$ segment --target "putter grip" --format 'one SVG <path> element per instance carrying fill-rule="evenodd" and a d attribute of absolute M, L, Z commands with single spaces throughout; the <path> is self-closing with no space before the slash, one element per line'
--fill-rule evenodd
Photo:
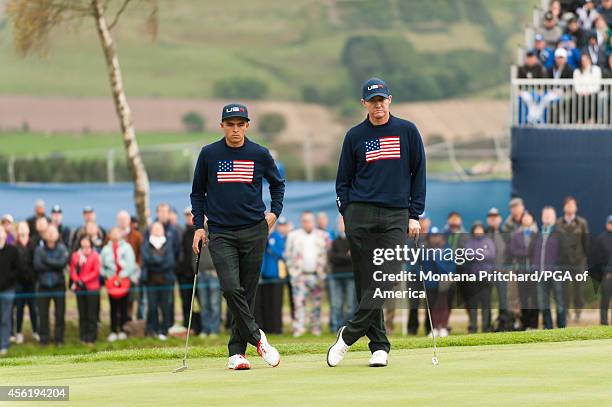
<path fill-rule="evenodd" d="M 195 272 L 196 276 L 199 272 L 199 269 L 200 259 L 202 251 L 203 239 L 199 241 L 198 246 L 198 252 L 196 260 L 196 267 Z"/>

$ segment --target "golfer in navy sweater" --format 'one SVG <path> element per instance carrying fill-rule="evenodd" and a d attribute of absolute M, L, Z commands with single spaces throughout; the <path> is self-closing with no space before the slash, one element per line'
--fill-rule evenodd
<path fill-rule="evenodd" d="M 233 316 L 232 331 L 228 345 L 229 355 L 228 368 L 238 370 L 250 369 L 250 363 L 245 356 L 248 342 L 255 346 L 260 356 L 271 366 L 278 366 L 280 359 L 278 351 L 269 344 L 264 333 L 255 322 L 254 314 L 255 296 L 269 230 L 281 213 L 285 186 L 273 159 L 268 150 L 244 137 L 249 125 L 248 108 L 239 104 L 230 104 L 223 108 L 221 125 L 225 138 L 202 148 L 195 169 L 191 195 L 192 212 L 196 229 L 193 242 L 193 249 L 197 254 L 200 241 L 207 244 L 220 281 L 222 291 Z M 262 198 L 262 185 L 264 177 L 268 182 L 271 198 L 271 210 L 267 214 Z M 208 220 L 208 243 L 204 229 L 204 215 Z"/>
<path fill-rule="evenodd" d="M 386 273 L 398 273 L 402 264 L 398 261 L 387 261 L 382 266 L 373 266 L 373 250 L 377 248 L 393 248 L 407 244 L 406 237 L 417 237 L 420 230 L 418 218 L 424 209 L 426 184 L 425 155 L 422 139 L 415 125 L 408 121 L 392 116 L 389 109 L 392 98 L 386 83 L 377 77 L 364 82 L 361 101 L 367 112 L 367 118 L 349 131 L 345 137 L 341 153 L 336 182 L 337 202 L 339 210 L 344 217 L 351 255 L 359 308 L 351 321 L 339 329 L 336 342 L 330 347 L 327 356 L 327 364 L 332 367 L 338 365 L 352 344 L 365 335 L 370 339 L 369 346 L 372 355 L 369 366 L 387 366 L 390 344 L 386 336 L 383 317 L 382 302 L 377 302 L 372 295 L 374 269 Z"/>

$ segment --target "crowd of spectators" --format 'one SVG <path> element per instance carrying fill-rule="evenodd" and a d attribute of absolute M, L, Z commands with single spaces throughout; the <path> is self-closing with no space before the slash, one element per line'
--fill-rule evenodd
<path fill-rule="evenodd" d="M 37 201 L 32 218 L 17 222 L 9 214 L 2 216 L 0 231 L 0 353 L 6 356 L 10 343 L 24 343 L 24 315 L 28 307 L 32 339 L 42 345 L 63 346 L 66 315 L 78 315 L 79 340 L 89 346 L 97 341 L 101 325 L 101 302 L 108 301 L 110 332 L 105 340 L 112 342 L 137 334 L 139 323 L 144 334 L 165 341 L 172 331 L 184 331 L 188 323 L 196 261 L 192 249 L 194 226 L 190 207 L 183 210 L 184 222 L 180 222 L 177 211 L 164 202 L 156 207 L 156 219 L 147 229 L 141 230 L 136 219 L 123 209 L 117 213 L 116 222 L 108 231 L 97 223 L 95 210 L 88 206 L 83 209 L 83 225 L 72 230 L 64 224 L 62 208 L 55 204 L 48 215 L 43 201 Z M 298 228 L 282 216 L 269 234 L 255 307 L 256 319 L 265 331 L 274 334 L 283 333 L 283 299 L 288 298 L 292 322 L 292 333 L 296 338 L 308 332 L 319 336 L 324 329 L 334 332 L 351 318 L 357 306 L 350 253 L 342 218 L 338 217 L 336 228 L 331 228 L 326 213 L 302 212 Z M 524 273 L 566 265 L 575 273 L 591 268 L 600 286 L 601 324 L 608 324 L 609 303 L 612 292 L 612 215 L 607 219 L 606 230 L 591 243 L 598 249 L 589 253 L 588 224 L 577 213 L 577 201 L 569 196 L 564 203 L 564 215 L 557 220 L 554 208 L 547 206 L 542 210 L 540 227 L 519 198 L 510 200 L 510 214 L 504 222 L 498 209 L 492 208 L 486 215 L 486 224 L 476 222 L 466 233 L 459 212 L 451 212 L 442 230 L 433 225 L 425 214 L 420 220 L 427 247 L 484 248 L 487 255 L 482 262 L 459 265 L 451 261 L 427 260 L 421 267 L 441 273 L 475 273 L 480 269 L 509 268 Z M 550 300 L 554 298 L 557 328 L 567 326 L 567 309 L 575 309 L 574 320 L 579 320 L 584 303 L 582 286 L 574 284 L 541 283 L 517 284 L 497 282 L 491 284 L 424 281 L 430 303 L 435 335 L 446 336 L 450 333 L 449 318 L 453 309 L 465 308 L 469 319 L 468 332 L 478 332 L 478 309 L 481 314 L 480 331 L 539 328 L 541 319 L 543 328 L 553 328 Z M 222 297 L 215 267 L 205 246 L 202 252 L 192 328 L 195 334 L 214 337 L 231 325 L 231 314 L 222 314 Z M 424 304 L 411 298 L 407 330 L 411 334 L 417 334 Z M 394 331 L 395 308 L 389 304 L 385 310 L 388 332 Z M 329 299 L 329 323 L 327 328 L 322 325 L 321 309 L 324 297 Z M 70 313 L 66 306 L 67 290 L 75 295 L 78 314 Z M 175 324 L 175 293 L 181 300 L 182 322 Z M 53 333 L 50 315 L 51 302 L 54 310 Z M 425 332 L 431 334 L 429 325 L 422 320 Z M 498 313 L 493 321 L 494 299 Z"/>

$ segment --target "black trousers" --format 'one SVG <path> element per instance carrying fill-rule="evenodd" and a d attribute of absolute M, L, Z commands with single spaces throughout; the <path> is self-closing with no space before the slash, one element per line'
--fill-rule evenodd
<path fill-rule="evenodd" d="M 123 330 L 123 325 L 127 322 L 128 314 L 129 298 L 129 294 L 121 298 L 115 299 L 109 296 L 110 308 L 111 332 L 118 333 Z"/>
<path fill-rule="evenodd" d="M 358 308 L 354 316 L 348 323 L 343 333 L 343 339 L 349 346 L 365 335 L 370 339 L 369 348 L 372 353 L 378 350 L 390 351 L 390 344 L 385 332 L 383 309 L 384 302 L 373 301 L 373 294 L 375 287 L 382 287 L 373 283 L 373 273 L 377 270 L 382 270 L 384 274 L 400 272 L 401 263 L 397 261 L 384 262 L 381 266 L 373 266 L 373 250 L 379 248 L 394 248 L 398 245 L 402 246 L 406 244 L 409 214 L 408 209 L 385 208 L 365 203 L 350 203 L 344 213 L 344 219 L 346 226 L 346 232 L 350 248 L 358 303 Z"/>
<path fill-rule="evenodd" d="M 50 339 L 50 330 L 49 311 L 51 300 L 54 304 L 55 327 L 54 332 L 54 339 L 56 343 L 63 343 L 64 339 L 65 317 L 65 287 L 63 285 L 49 288 L 43 287 L 39 287 L 38 309 L 39 313 L 39 326 L 40 344 L 47 344 Z"/>
<path fill-rule="evenodd" d="M 282 334 L 282 314 L 283 292 L 286 282 L 277 282 L 269 283 L 264 280 L 258 287 L 256 299 L 255 317 L 258 325 L 267 333 L 278 334 Z"/>
<path fill-rule="evenodd" d="M 230 339 L 228 345 L 229 355 L 244 354 L 248 343 L 257 346 L 260 338 L 259 327 L 255 320 L 254 314 L 256 293 L 268 234 L 267 222 L 263 220 L 253 226 L 235 231 L 211 232 L 209 236 L 209 250 L 220 281 L 221 289 L 233 316 Z"/>
<path fill-rule="evenodd" d="M 80 340 L 84 342 L 95 342 L 97 338 L 97 329 L 98 331 L 97 323 L 99 308 L 99 304 L 100 300 L 99 291 L 79 291 L 76 293 L 79 318 L 79 332 Z"/>

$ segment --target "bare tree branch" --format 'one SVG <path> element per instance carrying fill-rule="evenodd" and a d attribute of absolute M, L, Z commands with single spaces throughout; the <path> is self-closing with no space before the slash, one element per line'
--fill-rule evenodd
<path fill-rule="evenodd" d="M 127 7 L 131 0 L 124 0 L 123 4 L 122 5 L 117 12 L 112 22 L 108 25 L 108 30 L 112 30 L 117 23 L 121 15 Z"/>

